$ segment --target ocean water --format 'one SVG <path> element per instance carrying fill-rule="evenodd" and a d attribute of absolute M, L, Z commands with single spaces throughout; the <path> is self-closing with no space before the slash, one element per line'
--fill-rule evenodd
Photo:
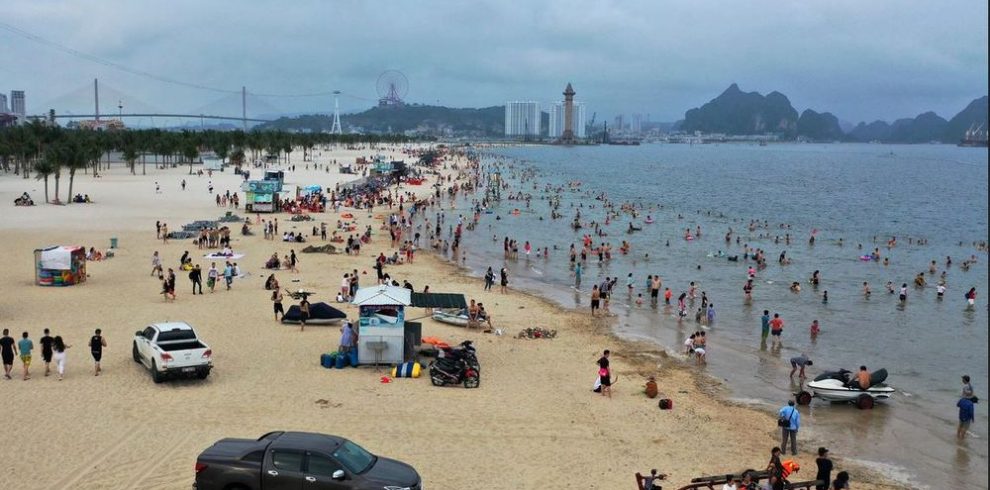
<path fill-rule="evenodd" d="M 984 403 L 977 404 L 977 418 L 968 441 L 957 444 L 955 430 L 961 374 L 969 374 L 978 395 L 988 397 L 988 254 L 973 245 L 988 238 L 988 151 L 940 145 L 794 145 L 666 145 L 575 147 L 534 146 L 498 149 L 483 162 L 498 166 L 509 189 L 464 239 L 468 266 L 480 275 L 486 266 L 509 268 L 512 286 L 536 292 L 569 307 L 588 308 L 590 287 L 606 276 L 619 277 L 612 306 L 620 335 L 653 341 L 676 353 L 686 336 L 699 328 L 693 316 L 703 290 L 715 305 L 718 320 L 706 327 L 709 347 L 708 365 L 696 368 L 725 381 L 738 400 L 777 408 L 802 387 L 789 379 L 789 358 L 805 352 L 814 362 L 808 378 L 828 369 L 886 368 L 897 396 L 869 412 L 817 400 L 805 409 L 801 440 L 807 449 L 827 444 L 833 455 L 863 461 L 911 486 L 935 488 L 987 488 L 987 416 Z M 581 287 L 575 287 L 567 251 L 572 242 L 580 251 L 581 236 L 592 229 L 573 230 L 571 223 L 579 209 L 582 222 L 605 222 L 601 193 L 613 203 L 630 203 L 640 208 L 636 219 L 625 213 L 604 226 L 607 237 L 593 237 L 594 243 L 610 242 L 613 250 L 610 262 L 588 257 Z M 646 275 L 659 273 L 676 298 L 694 280 L 699 298 L 682 321 L 671 308 L 649 306 Z M 780 351 L 761 345 L 760 318 L 764 309 L 780 313 L 786 324 Z M 765 249 L 768 267 L 756 274 L 752 302 L 745 302 L 742 290 L 751 261 L 743 261 L 743 245 Z M 505 236 L 532 244 L 533 256 L 504 261 L 501 242 Z M 907 303 L 902 304 L 883 285 L 909 283 Z M 484 197 L 481 191 L 462 200 L 447 216 L 462 213 L 470 219 L 470 200 Z M 877 247 L 890 264 L 859 260 Z M 946 270 L 947 293 L 937 300 L 934 285 Z M 550 219 L 551 196 L 559 196 L 561 219 Z M 976 286 L 978 305 L 968 309 L 963 294 Z M 685 228 L 702 228 L 701 238 L 684 241 Z M 913 278 L 920 272 L 929 280 L 926 288 L 913 287 Z M 815 289 L 807 281 L 815 269 L 821 271 L 821 284 Z M 822 332 L 813 340 L 808 327 L 817 318 Z M 506 196 L 521 192 L 530 196 L 529 204 Z M 792 262 L 782 267 L 776 260 L 783 250 Z M 805 286 L 799 294 L 788 291 L 793 280 Z M 633 273 L 634 292 L 626 293 L 627 274 Z M 960 265 L 973 255 L 977 262 L 965 272 Z M 623 239 L 632 245 L 628 255 L 618 252 Z M 536 257 L 536 249 L 550 247 L 549 258 Z M 864 299 L 862 282 L 869 282 L 873 295 Z M 735 233 L 730 244 L 724 240 L 730 226 Z M 644 293 L 644 306 L 634 304 L 637 294 Z M 936 260 L 937 273 L 928 274 L 930 261 Z M 627 234 L 630 222 L 643 230 Z M 897 237 L 897 246 L 887 249 L 889 238 Z M 546 183 L 565 190 L 546 192 Z M 750 220 L 761 225 L 750 232 Z"/>

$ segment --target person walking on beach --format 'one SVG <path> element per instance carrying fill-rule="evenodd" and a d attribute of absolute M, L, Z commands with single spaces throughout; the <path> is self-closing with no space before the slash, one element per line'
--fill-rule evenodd
<path fill-rule="evenodd" d="M 199 290 L 198 294 L 203 295 L 202 286 L 202 272 L 200 267 L 197 263 L 189 273 L 189 278 L 192 283 L 192 293 L 193 295 L 197 294 L 197 286 Z"/>
<path fill-rule="evenodd" d="M 504 266 L 500 271 L 500 293 L 506 294 L 508 290 L 508 284 L 509 282 L 507 269 Z"/>
<path fill-rule="evenodd" d="M 307 299 L 303 297 L 299 304 L 300 312 L 300 332 L 304 331 L 305 326 L 306 322 L 310 315 L 310 304 Z"/>
<path fill-rule="evenodd" d="M 815 486 L 816 490 L 828 490 L 829 484 L 831 480 L 831 473 L 833 469 L 833 463 L 829 457 L 829 450 L 824 447 L 818 448 L 818 456 L 816 460 L 817 471 L 815 479 L 822 483 Z"/>
<path fill-rule="evenodd" d="M 49 376 L 50 372 L 50 366 L 53 356 L 53 345 L 54 339 L 50 336 L 50 332 L 48 328 L 43 329 L 43 336 L 40 340 L 43 361 L 45 365 L 45 377 Z"/>
<path fill-rule="evenodd" d="M 761 319 L 761 338 L 764 342 L 766 340 L 770 332 L 770 323 L 771 319 L 770 317 L 769 310 L 764 310 Z"/>
<path fill-rule="evenodd" d="M 957 402 L 957 406 L 959 409 L 959 423 L 957 429 L 957 437 L 960 441 L 964 439 L 969 428 L 974 420 L 974 404 L 970 398 L 963 397 Z"/>
<path fill-rule="evenodd" d="M 232 283 L 234 275 L 234 269 L 231 263 L 228 261 L 226 265 L 223 273 L 227 290 L 230 290 Z"/>
<path fill-rule="evenodd" d="M 290 252 L 289 262 L 290 266 L 290 270 L 295 273 L 299 273 L 298 266 L 298 259 L 293 248 Z"/>
<path fill-rule="evenodd" d="M 576 263 L 574 268 L 575 276 L 575 288 L 580 288 L 581 282 L 582 273 L 583 269 L 581 263 Z"/>
<path fill-rule="evenodd" d="M 218 280 L 219 276 L 219 272 L 216 266 L 216 262 L 212 262 L 210 268 L 207 273 L 207 286 L 210 290 L 212 294 L 215 290 L 215 286 Z"/>
<path fill-rule="evenodd" d="M 66 350 L 72 346 L 67 344 L 66 344 L 61 336 L 55 336 L 53 344 L 54 359 L 57 367 L 57 378 L 60 382 L 64 376 L 66 360 Z"/>
<path fill-rule="evenodd" d="M 105 339 L 102 335 L 101 329 L 97 328 L 94 333 L 89 342 L 90 346 L 91 354 L 94 360 L 95 365 L 94 368 L 94 376 L 99 376 L 102 371 L 101 366 L 101 362 L 103 350 L 108 345 Z"/>
<path fill-rule="evenodd" d="M 168 237 L 169 233 L 168 228 L 166 223 L 162 223 L 161 232 L 161 239 L 163 240 L 163 244 L 167 244 L 168 242 Z"/>
<path fill-rule="evenodd" d="M 0 356 L 2 359 L 4 371 L 4 377 L 9 380 L 12 379 L 10 373 L 11 373 L 16 352 L 16 345 L 14 339 L 9 336 L 9 329 L 4 328 L 2 337 L 0 337 Z"/>
<path fill-rule="evenodd" d="M 283 296 L 280 290 L 277 288 L 272 291 L 271 299 L 273 303 L 273 309 L 275 320 L 277 321 L 280 319 L 278 314 L 281 314 L 283 319 L 285 314 L 283 304 Z"/>
<path fill-rule="evenodd" d="M 602 396 L 606 396 L 611 399 L 611 385 L 610 364 L 609 357 L 611 352 L 607 349 L 603 351 L 603 355 L 597 362 L 599 369 L 599 379 Z"/>
<path fill-rule="evenodd" d="M 600 308 L 600 304 L 601 294 L 598 285 L 594 285 L 591 294 L 590 304 L 591 306 L 591 314 L 594 318 L 596 311 Z"/>
<path fill-rule="evenodd" d="M 152 265 L 153 267 L 150 275 L 154 276 L 157 273 L 160 279 L 161 279 L 163 272 L 161 258 L 158 251 L 154 251 L 152 259 Z"/>
<path fill-rule="evenodd" d="M 797 447 L 796 440 L 798 431 L 800 427 L 800 414 L 796 408 L 795 403 L 792 399 L 787 405 L 781 408 L 778 412 L 778 424 L 781 428 L 781 435 L 782 439 L 781 446 L 781 451 L 786 453 L 788 446 L 788 441 L 790 441 L 791 455 L 797 455 Z"/>
<path fill-rule="evenodd" d="M 494 285 L 495 275 L 493 270 L 491 266 L 489 266 L 485 274 L 484 279 L 484 291 L 490 291 Z"/>
<path fill-rule="evenodd" d="M 17 346 L 20 352 L 20 356 L 23 366 L 23 380 L 27 380 L 30 379 L 30 373 L 29 371 L 32 359 L 32 353 L 34 346 L 33 341 L 29 338 L 29 334 L 26 331 L 22 333 L 22 339 L 18 341 Z"/>

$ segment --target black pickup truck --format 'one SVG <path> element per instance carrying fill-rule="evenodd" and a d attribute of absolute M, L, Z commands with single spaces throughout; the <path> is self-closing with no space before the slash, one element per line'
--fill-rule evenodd
<path fill-rule="evenodd" d="M 196 474 L 194 488 L 199 490 L 423 490 L 422 481 L 415 469 L 405 463 L 373 455 L 352 441 L 337 436 L 300 432 L 270 432 L 256 440 L 227 438 L 218 441 L 200 454 L 195 465 Z"/>

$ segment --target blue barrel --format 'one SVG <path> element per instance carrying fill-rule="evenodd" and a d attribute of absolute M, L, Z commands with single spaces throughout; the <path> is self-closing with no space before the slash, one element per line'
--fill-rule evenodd
<path fill-rule="evenodd" d="M 358 367 L 358 352 L 355 347 L 348 352 L 347 356 L 351 367 Z"/>
<path fill-rule="evenodd" d="M 347 360 L 345 356 L 341 355 L 337 355 L 335 358 L 335 367 L 339 369 L 341 369 L 345 368 L 347 364 Z"/>
<path fill-rule="evenodd" d="M 334 356 L 329 353 L 325 353 L 321 354 L 320 361 L 321 366 L 325 368 L 334 368 Z"/>

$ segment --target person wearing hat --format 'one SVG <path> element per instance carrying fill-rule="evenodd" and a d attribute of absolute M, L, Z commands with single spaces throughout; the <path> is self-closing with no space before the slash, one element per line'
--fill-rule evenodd
<path fill-rule="evenodd" d="M 831 473 L 833 469 L 833 463 L 829 458 L 829 450 L 824 447 L 818 447 L 818 456 L 816 460 L 817 470 L 816 479 L 818 483 L 815 488 L 818 490 L 828 490 L 828 487 L 831 480 Z"/>

